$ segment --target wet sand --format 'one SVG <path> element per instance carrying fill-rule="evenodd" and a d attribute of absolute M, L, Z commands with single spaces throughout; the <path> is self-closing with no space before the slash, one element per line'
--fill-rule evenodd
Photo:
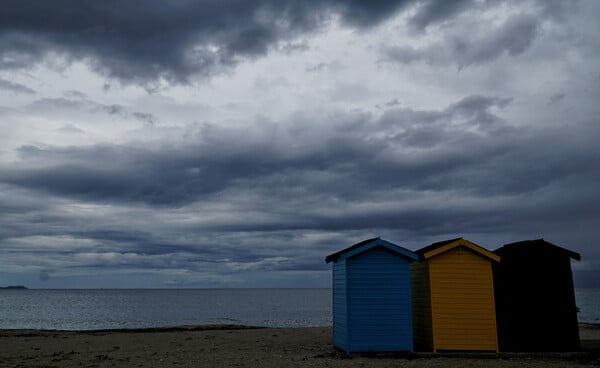
<path fill-rule="evenodd" d="M 262 367 L 502 367 L 569 367 L 600 366 L 600 352 L 592 349 L 600 348 L 600 325 L 580 325 L 583 350 L 593 350 L 571 353 L 521 354 L 458 354 L 433 355 L 428 353 L 396 354 L 354 354 L 349 358 L 331 347 L 331 327 L 274 329 L 270 328 L 253 329 L 230 326 L 215 326 L 137 330 L 95 331 L 80 331 L 0 330 L 0 367 Z"/>

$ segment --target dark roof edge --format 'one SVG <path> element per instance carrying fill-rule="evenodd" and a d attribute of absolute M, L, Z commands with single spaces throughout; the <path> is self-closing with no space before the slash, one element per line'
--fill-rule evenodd
<path fill-rule="evenodd" d="M 562 252 L 568 255 L 569 257 L 578 261 L 581 261 L 581 255 L 576 252 L 556 245 L 547 241 L 542 238 L 538 239 L 526 240 L 509 243 L 505 244 L 501 247 L 495 250 L 494 253 L 506 247 L 511 247 L 516 246 L 520 244 L 532 244 L 543 243 L 553 247 L 558 251 Z"/>
<path fill-rule="evenodd" d="M 329 255 L 325 258 L 325 262 L 329 263 L 336 260 L 346 253 L 350 252 L 357 249 L 367 245 L 373 242 L 379 241 L 379 245 L 383 246 L 392 250 L 395 250 L 392 248 L 396 248 L 397 252 L 402 254 L 406 257 L 416 259 L 418 257 L 416 253 L 400 246 L 385 240 L 380 237 L 376 237 L 378 238 L 373 238 L 362 241 L 342 250 Z"/>
<path fill-rule="evenodd" d="M 413 251 L 421 256 L 430 251 L 438 248 L 447 244 L 460 240 L 465 240 L 461 237 L 457 237 L 459 238 L 455 238 L 442 241 L 435 242 L 430 245 L 426 246 L 415 251 Z"/>
<path fill-rule="evenodd" d="M 343 249 L 339 251 L 326 256 L 326 260 L 325 258 L 326 263 L 333 261 L 338 258 L 343 254 L 349 251 L 353 250 L 378 239 L 381 239 L 378 237 L 374 238 L 371 238 L 357 243 L 347 248 Z"/>

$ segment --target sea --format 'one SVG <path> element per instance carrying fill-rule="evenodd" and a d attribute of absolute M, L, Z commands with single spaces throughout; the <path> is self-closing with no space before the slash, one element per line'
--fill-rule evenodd
<path fill-rule="evenodd" d="M 273 327 L 297 327 L 332 326 L 332 289 L 117 289 L 11 290 L 1 289 L 0 294 L 0 329 L 88 330 L 145 328 L 228 324 Z M 579 322 L 600 323 L 600 289 L 576 289 Z"/>

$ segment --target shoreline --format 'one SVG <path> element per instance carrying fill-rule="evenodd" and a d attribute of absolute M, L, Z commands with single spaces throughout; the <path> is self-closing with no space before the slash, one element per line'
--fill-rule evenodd
<path fill-rule="evenodd" d="M 4 332 L 15 333 L 40 333 L 44 332 L 67 333 L 103 333 L 107 332 L 116 333 L 149 333 L 172 332 L 195 331 L 217 331 L 261 329 L 276 328 L 276 327 L 227 324 L 208 324 L 204 325 L 185 325 L 175 326 L 153 327 L 127 328 L 88 329 L 79 330 L 61 329 L 32 329 L 28 328 L 24 329 L 0 329 L 0 337 Z M 299 328 L 311 328 L 309 327 L 296 327 Z M 318 326 L 322 328 L 327 326 Z"/>
<path fill-rule="evenodd" d="M 151 327 L 129 328 L 88 329 L 79 330 L 61 329 L 32 329 L 28 328 L 22 329 L 0 329 L 0 335 L 4 332 L 66 332 L 83 333 L 106 332 L 140 333 L 151 332 L 166 332 L 189 331 L 232 330 L 265 329 L 295 329 L 318 328 L 331 328 L 331 326 L 313 326 L 291 327 L 277 327 L 253 325 L 235 324 L 201 324 L 197 325 L 185 325 L 167 326 Z M 594 323 L 578 322 L 580 332 L 588 330 L 600 330 L 600 323 Z"/>

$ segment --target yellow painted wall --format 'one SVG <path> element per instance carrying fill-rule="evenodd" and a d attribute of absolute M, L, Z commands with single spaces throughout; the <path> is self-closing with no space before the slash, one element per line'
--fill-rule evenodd
<path fill-rule="evenodd" d="M 460 246 L 429 259 L 429 275 L 431 302 L 431 313 L 433 340 L 433 350 L 498 350 L 493 285 L 492 267 L 489 259 L 483 257 L 464 247 Z"/>

